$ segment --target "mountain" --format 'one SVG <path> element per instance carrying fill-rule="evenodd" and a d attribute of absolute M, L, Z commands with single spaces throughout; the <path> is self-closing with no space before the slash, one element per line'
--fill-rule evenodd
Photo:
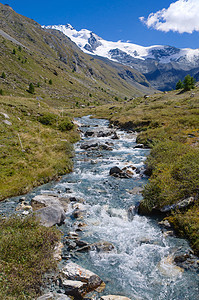
<path fill-rule="evenodd" d="M 58 25 L 48 26 L 44 27 L 58 30 L 62 32 L 72 40 L 80 49 L 86 53 L 99 56 L 105 57 L 113 61 L 115 61 L 131 67 L 140 72 L 144 75 L 154 88 L 161 90 L 169 90 L 175 87 L 176 82 L 180 79 L 182 80 L 186 74 L 196 75 L 199 71 L 199 49 L 180 49 L 175 47 L 158 45 L 147 47 L 141 46 L 127 42 L 120 42 L 122 41 L 115 42 L 107 41 L 101 38 L 91 31 L 84 29 L 77 31 L 69 24 L 65 25 Z"/>
<path fill-rule="evenodd" d="M 84 53 L 65 35 L 61 32 L 56 30 L 42 28 L 42 26 L 33 20 L 18 14 L 10 7 L 7 5 L 0 4 L 0 67 L 1 73 L 5 72 L 6 78 L 0 77 L 0 89 L 6 95 L 31 96 L 27 91 L 30 83 L 33 83 L 35 90 L 35 96 L 41 97 L 47 102 L 57 106 L 73 107 L 76 105 L 98 105 L 102 103 L 114 102 L 116 99 L 120 101 L 145 94 L 151 94 L 155 91 L 143 75 L 139 72 L 131 68 L 109 60 L 104 58 L 100 59 L 94 58 Z"/>

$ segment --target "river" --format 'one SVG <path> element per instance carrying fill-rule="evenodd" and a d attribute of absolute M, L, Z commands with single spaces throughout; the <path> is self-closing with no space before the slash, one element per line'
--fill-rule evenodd
<path fill-rule="evenodd" d="M 118 139 L 111 139 L 111 136 L 105 137 L 85 137 L 84 132 L 92 129 L 106 131 L 109 125 L 108 121 L 100 119 L 92 119 L 88 116 L 76 119 L 82 131 L 82 140 L 75 145 L 74 171 L 62 178 L 60 182 L 42 186 L 26 196 L 29 200 L 38 193 L 58 193 L 64 196 L 70 194 L 70 197 L 81 198 L 85 201 L 79 205 L 83 214 L 80 220 L 71 216 L 73 208 L 69 209 L 65 224 L 60 227 L 65 235 L 78 228 L 78 222 L 86 225 L 78 232 L 80 239 L 90 243 L 105 241 L 110 242 L 115 248 L 109 252 L 102 252 L 94 249 L 71 257 L 72 260 L 99 275 L 106 284 L 106 288 L 103 294 L 113 294 L 126 296 L 131 299 L 154 300 L 180 300 L 187 299 L 192 300 L 199 299 L 199 278 L 197 269 L 189 267 L 185 269 L 176 266 L 173 261 L 173 257 L 179 249 L 185 253 L 190 252 L 190 248 L 186 240 L 178 238 L 160 227 L 157 219 L 129 213 L 129 208 L 136 206 L 142 197 L 137 188 L 141 188 L 148 180 L 144 173 L 144 161 L 149 153 L 149 149 L 136 148 L 136 134 L 117 130 Z M 132 178 L 116 178 L 109 175 L 109 170 L 116 165 L 120 168 L 133 167 Z M 15 197 L 9 201 L 0 203 L 0 212 L 6 214 L 13 212 L 19 197 Z M 107 144 L 113 150 L 101 150 L 97 149 L 91 151 L 82 149 L 82 145 L 88 142 Z M 67 253 L 66 247 L 63 253 Z"/>

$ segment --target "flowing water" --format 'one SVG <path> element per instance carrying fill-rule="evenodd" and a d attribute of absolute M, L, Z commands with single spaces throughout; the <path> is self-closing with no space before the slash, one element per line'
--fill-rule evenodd
<path fill-rule="evenodd" d="M 150 150 L 136 148 L 136 138 L 135 134 L 117 130 L 120 140 L 114 140 L 109 137 L 97 138 L 82 136 L 82 140 L 75 145 L 76 155 L 74 159 L 74 172 L 63 177 L 59 183 L 49 184 L 38 189 L 28 195 L 29 199 L 38 193 L 58 193 L 64 196 L 70 193 L 70 197 L 83 198 L 85 202 L 81 206 L 84 218 L 80 221 L 86 224 L 79 234 L 81 239 L 90 243 L 105 241 L 112 243 L 115 248 L 110 252 L 101 252 L 94 250 L 80 254 L 72 259 L 77 263 L 99 275 L 106 283 L 104 294 L 116 294 L 126 296 L 132 299 L 163 300 L 199 299 L 198 287 L 199 277 L 196 269 L 189 268 L 185 270 L 178 267 L 173 263 L 173 256 L 179 247 L 185 252 L 190 250 L 187 241 L 166 234 L 162 231 L 156 220 L 135 214 L 134 216 L 128 213 L 130 207 L 135 206 L 141 199 L 141 194 L 130 192 L 133 188 L 141 187 L 148 182 L 143 173 L 144 162 Z M 91 128 L 100 128 L 105 129 L 109 126 L 108 121 L 84 117 L 77 120 L 83 132 Z M 116 166 L 123 168 L 134 165 L 140 173 L 134 171 L 132 178 L 116 178 L 109 175 L 110 168 Z M 86 151 L 80 148 L 82 144 L 88 141 L 107 143 L 112 143 L 113 150 L 98 150 Z M 68 214 L 65 224 L 60 227 L 66 236 L 69 231 L 73 231 L 79 221 L 71 217 L 72 208 Z M 0 205 L 0 210 L 5 213 L 8 201 Z M 16 200 L 11 203 L 14 209 Z"/>

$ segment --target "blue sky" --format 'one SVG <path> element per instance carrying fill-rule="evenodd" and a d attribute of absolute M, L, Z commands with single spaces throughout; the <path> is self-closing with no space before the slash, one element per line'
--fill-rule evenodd
<path fill-rule="evenodd" d="M 22 0 L 18 1 L 10 0 L 6 1 L 16 12 L 33 19 L 42 25 L 56 25 L 69 23 L 77 30 L 84 28 L 91 30 L 106 40 L 119 41 L 117 40 L 128 41 L 144 46 L 148 46 L 158 44 L 169 45 L 184 48 L 199 48 L 199 24 L 198 20 L 199 12 L 199 0 L 115 0 L 60 0 L 54 1 L 36 0 L 32 1 Z M 161 22 L 164 17 L 164 23 Z"/>

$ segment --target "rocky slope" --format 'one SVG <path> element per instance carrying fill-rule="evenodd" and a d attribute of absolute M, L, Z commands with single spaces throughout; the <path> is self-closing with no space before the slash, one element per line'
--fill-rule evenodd
<path fill-rule="evenodd" d="M 144 76 L 131 68 L 114 63 L 107 63 L 106 61 L 93 58 L 85 54 L 67 37 L 59 31 L 43 29 L 39 24 L 32 20 L 20 15 L 15 12 L 7 5 L 0 4 L 0 24 L 1 28 L 0 33 L 0 70 L 6 74 L 6 78 L 0 78 L 0 87 L 6 95 L 11 95 L 28 96 L 27 89 L 30 82 L 32 82 L 36 88 L 35 92 L 37 96 L 41 96 L 49 103 L 58 106 L 64 105 L 73 107 L 77 102 L 83 105 L 85 101 L 93 105 L 105 102 L 112 102 L 116 97 L 122 100 L 126 97 L 138 96 L 143 94 L 150 93 L 154 91 Z"/>
<path fill-rule="evenodd" d="M 189 73 L 193 76 L 198 76 L 199 66 L 199 49 L 180 49 L 175 47 L 158 45 L 148 47 L 144 47 L 134 44 L 120 41 L 116 42 L 107 41 L 101 38 L 91 31 L 84 29 L 77 31 L 69 24 L 65 25 L 60 25 L 48 26 L 44 28 L 51 28 L 59 30 L 69 37 L 73 41 L 86 53 L 87 53 L 104 57 L 131 67 L 144 74 L 153 87 L 160 90 L 169 90 L 175 87 L 176 82 L 180 79 L 183 79 L 185 75 Z"/>

